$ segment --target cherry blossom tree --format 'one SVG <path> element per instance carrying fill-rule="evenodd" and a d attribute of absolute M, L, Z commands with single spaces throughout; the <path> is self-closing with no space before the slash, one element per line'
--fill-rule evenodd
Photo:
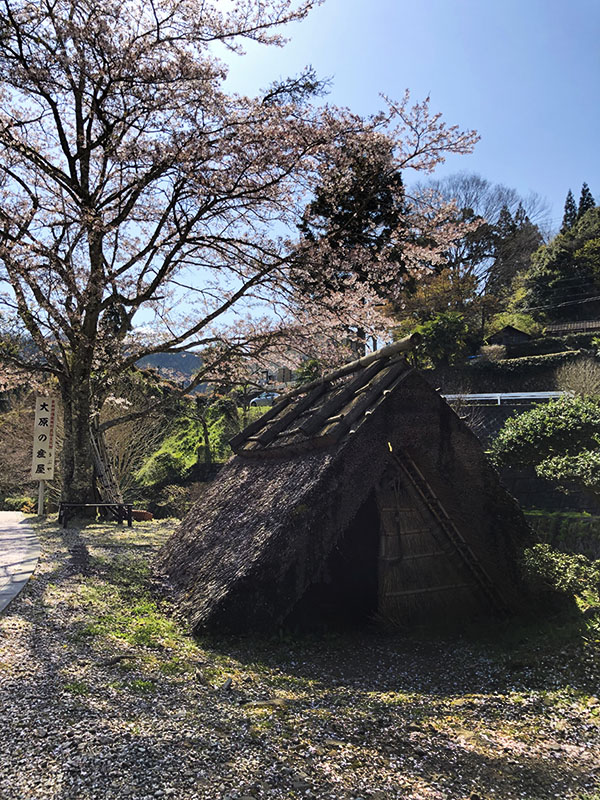
<path fill-rule="evenodd" d="M 315 101 L 323 87 L 311 72 L 273 84 L 256 98 L 225 93 L 226 67 L 216 52 L 240 51 L 245 40 L 280 46 L 284 25 L 307 16 L 314 0 L 241 0 L 230 4 L 192 0 L 0 0 L 0 300 L 14 331 L 0 346 L 3 363 L 57 377 L 64 411 L 63 498 L 75 502 L 91 498 L 90 424 L 99 425 L 99 414 L 119 375 L 145 355 L 202 347 L 207 355 L 193 384 L 209 380 L 231 357 L 255 358 L 312 323 L 334 328 L 345 313 L 345 324 L 368 325 L 362 317 L 379 317 L 368 282 L 390 278 L 385 255 L 369 260 L 368 275 L 351 271 L 323 305 L 316 294 L 302 298 L 307 273 L 339 274 L 335 261 L 309 255 L 315 243 L 299 242 L 297 225 L 328 164 L 352 137 L 383 144 L 393 168 L 431 171 L 449 153 L 469 153 L 477 136 L 447 125 L 429 109 L 429 100 L 412 105 L 407 93 L 399 103 L 387 100 L 384 111 L 368 119 Z M 415 242 L 407 248 L 401 271 L 417 268 L 431 253 Z M 136 417 L 127 413 L 102 422 L 105 429 Z"/>

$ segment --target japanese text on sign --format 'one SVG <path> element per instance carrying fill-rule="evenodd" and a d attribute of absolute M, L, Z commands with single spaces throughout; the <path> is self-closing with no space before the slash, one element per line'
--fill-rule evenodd
<path fill-rule="evenodd" d="M 31 477 L 38 480 L 50 480 L 54 478 L 55 444 L 56 399 L 47 397 L 37 397 L 36 401 L 33 446 L 33 457 Z"/>

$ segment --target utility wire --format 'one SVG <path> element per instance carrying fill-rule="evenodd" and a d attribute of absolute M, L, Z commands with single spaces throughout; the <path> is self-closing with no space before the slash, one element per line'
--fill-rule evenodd
<path fill-rule="evenodd" d="M 600 295 L 584 299 L 568 301 L 560 303 L 553 303 L 548 305 L 532 306 L 518 309 L 519 312 L 548 309 L 551 308 L 553 309 L 573 305 L 583 304 L 589 302 L 600 301 Z"/>

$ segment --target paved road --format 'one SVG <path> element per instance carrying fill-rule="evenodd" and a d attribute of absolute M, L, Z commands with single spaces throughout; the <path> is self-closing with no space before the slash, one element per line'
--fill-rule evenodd
<path fill-rule="evenodd" d="M 38 539 L 22 513 L 18 512 L 12 512 L 0 511 L 0 613 L 26 584 L 36 567 L 40 550 Z"/>

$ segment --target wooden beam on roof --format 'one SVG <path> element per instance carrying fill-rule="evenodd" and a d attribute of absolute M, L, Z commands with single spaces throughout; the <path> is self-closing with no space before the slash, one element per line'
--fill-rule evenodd
<path fill-rule="evenodd" d="M 329 418 L 331 417 L 345 405 L 348 400 L 355 396 L 357 390 L 367 383 L 385 366 L 377 361 L 361 372 L 345 386 L 340 390 L 332 393 L 332 397 L 328 398 L 322 408 L 316 412 L 303 423 L 299 426 L 302 432 L 307 436 L 312 436 L 324 426 Z"/>
<path fill-rule="evenodd" d="M 341 367 L 316 380 L 293 389 L 281 397 L 279 401 L 268 411 L 258 419 L 248 425 L 245 429 L 234 436 L 229 443 L 235 453 L 239 452 L 240 446 L 252 436 L 263 428 L 267 422 L 276 417 L 296 396 L 311 392 L 318 387 L 326 388 L 327 384 L 353 372 L 367 367 L 375 362 L 379 362 L 398 354 L 412 349 L 422 340 L 422 336 L 416 332 L 409 336 Z"/>
<path fill-rule="evenodd" d="M 387 387 L 403 374 L 408 374 L 412 370 L 403 359 L 393 362 L 374 379 L 368 391 L 360 395 L 355 402 L 338 422 L 334 423 L 332 427 L 326 430 L 325 432 L 337 438 L 347 431 L 353 423 L 363 415 Z"/>
<path fill-rule="evenodd" d="M 322 382 L 331 382 L 368 366 L 375 361 L 384 360 L 392 356 L 411 350 L 422 341 L 422 335 L 416 332 L 404 338 L 363 357 L 344 365 L 316 380 L 293 389 L 284 396 L 287 397 L 293 397 L 305 392 L 310 391 Z"/>
<path fill-rule="evenodd" d="M 327 384 L 323 383 L 315 388 L 298 402 L 292 405 L 291 409 L 284 414 L 269 425 L 264 432 L 256 437 L 257 444 L 264 446 L 270 442 L 306 409 L 310 407 L 326 390 Z"/>
<path fill-rule="evenodd" d="M 279 414 L 291 401 L 291 395 L 285 395 L 264 414 L 256 420 L 248 425 L 240 432 L 230 439 L 229 443 L 233 451 L 237 452 L 240 445 L 263 427 L 265 423 Z"/>
<path fill-rule="evenodd" d="M 324 435 L 288 444 L 282 445 L 273 444 L 273 446 L 254 449 L 241 449 L 237 455 L 243 458 L 248 458 L 254 460 L 274 460 L 292 455 L 300 455 L 321 450 L 336 443 L 335 439 L 328 435 Z"/>
<path fill-rule="evenodd" d="M 399 374 L 391 384 L 381 392 L 380 397 L 375 400 L 374 404 L 365 411 L 363 417 L 358 417 L 358 424 L 348 432 L 352 434 L 359 431 L 361 426 L 368 416 L 372 416 L 377 410 L 381 403 L 385 401 L 388 396 L 392 395 L 398 385 L 406 378 L 415 371 L 413 367 L 407 365 L 407 368 Z M 370 390 L 371 387 L 367 386 L 366 389 Z"/>

